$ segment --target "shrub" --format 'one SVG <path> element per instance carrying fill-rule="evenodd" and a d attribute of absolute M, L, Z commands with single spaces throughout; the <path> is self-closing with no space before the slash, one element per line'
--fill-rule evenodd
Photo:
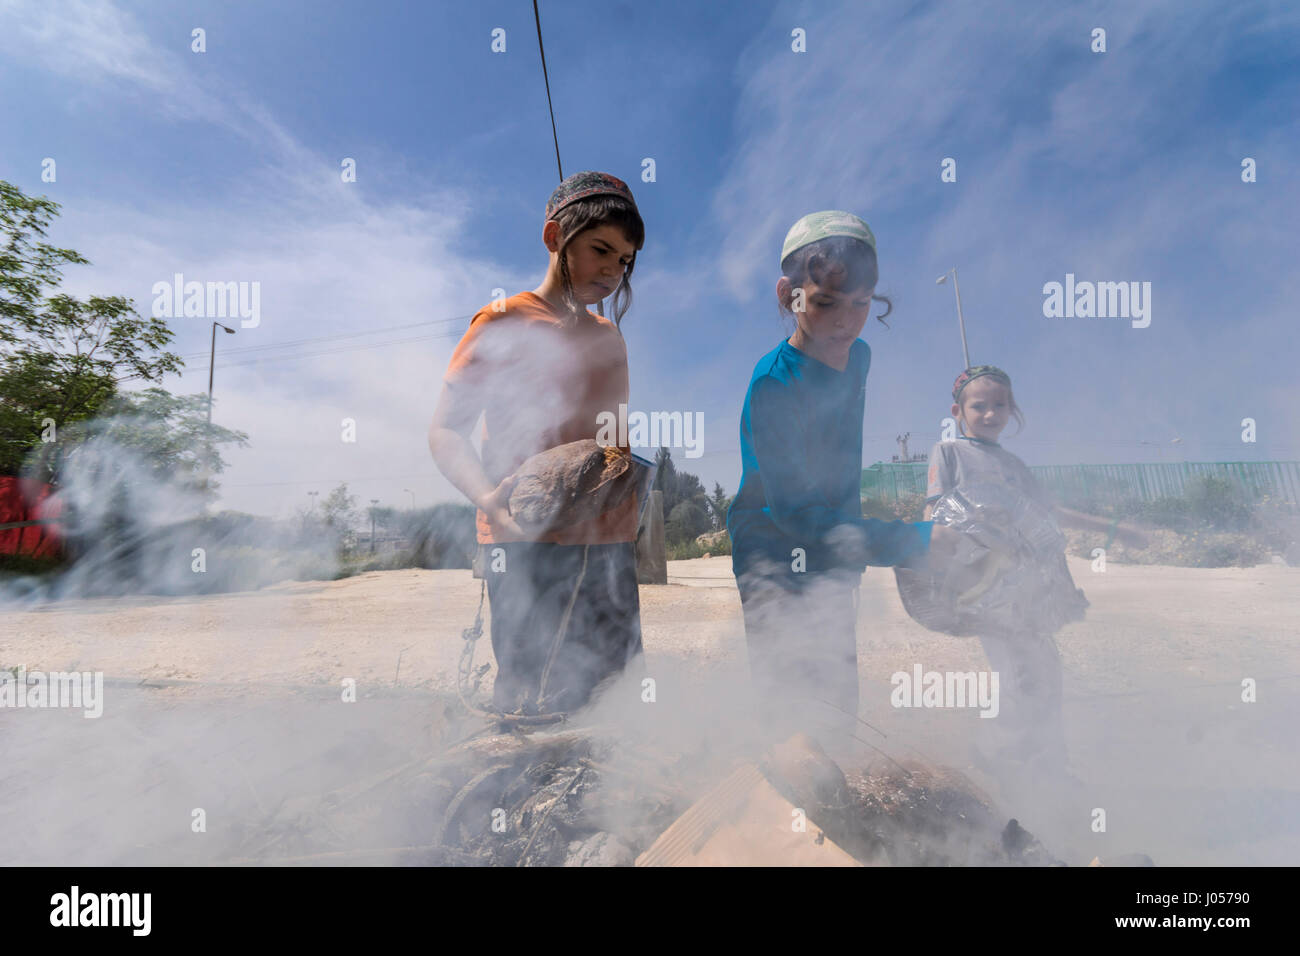
<path fill-rule="evenodd" d="M 896 498 L 861 498 L 862 513 L 865 517 L 889 520 L 920 521 L 923 516 L 925 504 L 925 495 L 920 493 L 905 493 Z"/>
<path fill-rule="evenodd" d="M 704 508 L 694 500 L 687 500 L 675 505 L 665 524 L 665 536 L 669 544 L 685 544 L 693 541 L 695 537 L 711 529 L 711 521 Z"/>
<path fill-rule="evenodd" d="M 1144 549 L 1130 548 L 1115 540 L 1107 550 L 1107 560 L 1119 563 L 1184 567 L 1249 567 L 1269 561 L 1272 551 L 1262 542 L 1248 534 L 1199 531 L 1180 533 L 1170 529 L 1149 531 L 1150 544 Z M 1066 529 L 1067 551 L 1075 556 L 1091 559 L 1093 550 L 1105 545 L 1106 535 L 1098 532 Z"/>
<path fill-rule="evenodd" d="M 667 560 L 689 560 L 703 557 L 706 553 L 715 556 L 729 556 L 732 552 L 731 540 L 728 534 L 722 532 L 714 543 L 706 544 L 693 540 L 667 545 Z"/>
<path fill-rule="evenodd" d="M 475 509 L 468 505 L 444 503 L 425 509 L 402 513 L 395 521 L 396 530 L 411 542 L 410 563 L 404 566 L 429 569 L 470 568 L 477 545 L 475 525 Z"/>

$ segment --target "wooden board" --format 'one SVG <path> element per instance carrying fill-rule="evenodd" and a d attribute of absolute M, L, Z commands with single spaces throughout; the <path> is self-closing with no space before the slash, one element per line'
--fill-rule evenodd
<path fill-rule="evenodd" d="M 636 866 L 857 866 L 862 865 L 823 834 L 811 820 L 807 821 L 804 833 L 794 829 L 795 808 L 768 783 L 756 765 L 746 763 L 684 813 L 636 860 Z"/>

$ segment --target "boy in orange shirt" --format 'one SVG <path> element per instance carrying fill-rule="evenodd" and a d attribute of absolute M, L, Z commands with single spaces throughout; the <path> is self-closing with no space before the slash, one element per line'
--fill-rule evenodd
<path fill-rule="evenodd" d="M 635 495 L 595 519 L 531 538 L 513 519 L 507 506 L 516 468 L 530 456 L 564 443 L 597 437 L 599 416 L 628 402 L 627 352 L 617 325 L 631 302 L 630 277 L 645 228 L 627 184 L 609 174 L 586 172 L 569 177 L 554 191 L 547 205 L 543 237 L 551 259 L 542 285 L 480 309 L 452 356 L 429 434 L 430 449 L 440 470 L 477 508 L 477 538 L 489 555 L 484 567 L 491 610 L 491 639 L 498 667 L 493 704 L 504 713 L 568 712 L 584 705 L 599 682 L 622 671 L 641 651 L 635 548 L 638 508 Z M 543 688 L 542 675 L 570 601 L 571 615 Z M 588 311 L 586 307 L 613 294 L 615 323 Z M 469 436 L 483 417 L 481 456 L 475 452 Z"/>

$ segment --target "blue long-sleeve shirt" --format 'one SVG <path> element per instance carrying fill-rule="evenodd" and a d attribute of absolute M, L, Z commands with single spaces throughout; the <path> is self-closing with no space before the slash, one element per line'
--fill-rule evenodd
<path fill-rule="evenodd" d="M 740 486 L 728 512 L 727 525 L 732 541 L 733 568 L 738 576 L 765 560 L 790 574 L 793 583 L 807 576 L 792 572 L 796 547 L 804 550 L 807 573 L 903 564 L 928 551 L 932 523 L 872 520 L 861 515 L 860 493 L 865 386 L 870 364 L 870 347 L 862 340 L 854 341 L 845 371 L 837 371 L 785 342 L 759 360 L 751 380 L 741 418 L 740 433 L 743 470 Z"/>

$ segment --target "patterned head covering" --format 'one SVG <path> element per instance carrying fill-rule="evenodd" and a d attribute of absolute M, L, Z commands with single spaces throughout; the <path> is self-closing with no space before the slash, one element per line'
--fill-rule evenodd
<path fill-rule="evenodd" d="M 782 264 L 790 254 L 811 243 L 833 236 L 845 236 L 861 240 L 875 252 L 876 248 L 875 237 L 865 221 L 849 212 L 837 210 L 827 210 L 806 215 L 797 221 L 788 232 L 782 248 L 781 259 Z"/>
<path fill-rule="evenodd" d="M 959 402 L 959 395 L 969 383 L 977 378 L 989 376 L 1007 386 L 1011 387 L 1011 381 L 1008 374 L 996 366 L 988 365 L 978 365 L 966 369 L 955 380 L 952 392 L 954 402 Z"/>
<path fill-rule="evenodd" d="M 629 188 L 624 181 L 605 173 L 593 171 L 583 171 L 572 175 L 564 180 L 553 192 L 546 205 L 546 220 L 553 219 L 556 213 L 573 202 L 594 196 L 605 195 L 613 195 L 620 196 L 630 202 L 635 208 L 635 201 Z"/>

